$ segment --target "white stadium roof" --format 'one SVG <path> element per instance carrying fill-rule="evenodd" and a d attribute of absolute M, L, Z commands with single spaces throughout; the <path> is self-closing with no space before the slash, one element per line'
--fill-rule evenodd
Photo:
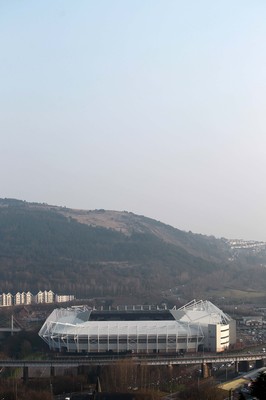
<path fill-rule="evenodd" d="M 174 309 L 170 310 L 175 319 L 181 322 L 201 323 L 201 325 L 216 324 L 223 324 L 221 325 L 227 324 L 231 319 L 230 317 L 208 300 L 204 301 L 202 300 L 198 301 L 194 300 L 178 309 L 172 308 Z"/>
<path fill-rule="evenodd" d="M 186 336 L 188 333 L 192 335 L 197 334 L 199 329 L 197 325 L 191 326 L 190 321 L 162 320 L 154 321 L 150 320 L 128 321 L 85 321 L 79 318 L 80 309 L 74 308 L 76 309 L 56 309 L 50 314 L 40 332 L 41 336 L 45 335 L 45 331 L 48 331 L 54 335 L 63 334 L 71 335 L 82 334 L 91 336 L 105 333 L 109 335 L 120 335 L 129 333 L 139 335 L 143 334 L 156 335 L 164 334 L 171 335 Z"/>

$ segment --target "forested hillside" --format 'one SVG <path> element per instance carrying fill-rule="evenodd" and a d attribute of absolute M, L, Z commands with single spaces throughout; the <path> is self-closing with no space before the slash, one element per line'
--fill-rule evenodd
<path fill-rule="evenodd" d="M 0 207 L 0 292 L 33 291 L 51 289 L 55 292 L 74 294 L 77 298 L 106 297 L 114 298 L 125 297 L 134 302 L 138 299 L 143 301 L 181 298 L 188 299 L 203 296 L 209 291 L 213 291 L 228 287 L 251 290 L 264 290 L 266 279 L 265 269 L 261 264 L 261 256 L 258 260 L 250 255 L 241 258 L 235 258 L 226 240 L 185 232 L 151 219 L 125 212 L 98 210 L 91 211 L 75 210 L 9 199 L 1 199 Z"/>

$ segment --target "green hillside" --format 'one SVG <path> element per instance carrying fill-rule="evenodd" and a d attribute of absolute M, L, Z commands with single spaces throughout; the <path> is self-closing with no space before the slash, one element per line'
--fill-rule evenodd
<path fill-rule="evenodd" d="M 0 292 L 30 291 L 34 293 L 39 290 L 50 289 L 57 293 L 70 293 L 79 298 L 106 297 L 114 298 L 123 297 L 133 301 L 153 299 L 163 300 L 188 299 L 205 295 L 209 291 L 213 292 L 226 288 L 256 290 L 263 290 L 266 282 L 265 268 L 260 265 L 262 260 L 250 255 L 243 257 L 233 258 L 231 249 L 226 241 L 207 236 L 184 232 L 157 221 L 130 213 L 100 210 L 89 211 L 68 209 L 44 204 L 28 203 L 23 201 L 10 199 L 0 199 Z"/>

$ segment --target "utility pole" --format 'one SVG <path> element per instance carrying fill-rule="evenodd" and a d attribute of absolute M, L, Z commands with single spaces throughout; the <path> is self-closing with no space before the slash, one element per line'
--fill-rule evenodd
<path fill-rule="evenodd" d="M 14 326 L 14 317 L 12 313 L 11 318 L 11 336 L 13 336 Z"/>

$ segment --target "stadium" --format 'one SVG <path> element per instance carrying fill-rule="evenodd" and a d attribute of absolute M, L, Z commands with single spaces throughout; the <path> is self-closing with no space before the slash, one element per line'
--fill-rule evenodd
<path fill-rule="evenodd" d="M 235 321 L 209 301 L 198 301 L 194 300 L 180 308 L 166 309 L 152 309 L 152 307 L 143 306 L 104 311 L 92 310 L 85 307 L 73 307 L 65 309 L 55 309 L 46 320 L 39 332 L 39 336 L 48 344 L 50 349 L 58 352 L 97 353 L 109 352 L 120 353 L 126 352 L 137 353 L 173 353 L 196 352 L 204 350 L 219 352 L 228 348 L 230 344 L 234 344 L 236 339 L 235 330 Z"/>

